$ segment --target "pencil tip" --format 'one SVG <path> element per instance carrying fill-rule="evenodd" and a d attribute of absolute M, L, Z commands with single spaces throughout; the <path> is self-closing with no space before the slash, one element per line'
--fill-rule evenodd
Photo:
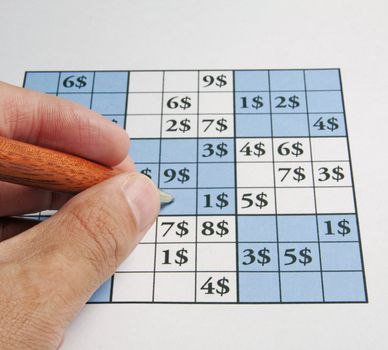
<path fill-rule="evenodd" d="M 160 198 L 161 205 L 162 204 L 168 204 L 173 202 L 174 201 L 174 197 L 170 194 L 159 190 Z"/>

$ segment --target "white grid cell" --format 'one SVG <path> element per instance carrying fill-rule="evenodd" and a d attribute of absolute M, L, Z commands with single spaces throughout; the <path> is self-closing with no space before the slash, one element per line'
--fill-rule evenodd
<path fill-rule="evenodd" d="M 237 173 L 237 187 L 274 187 L 273 168 L 273 163 L 236 163 Z"/>
<path fill-rule="evenodd" d="M 199 272 L 197 275 L 197 302 L 237 302 L 236 289 L 236 273 L 218 272 L 214 272 L 210 273 Z"/>
<path fill-rule="evenodd" d="M 176 92 L 178 93 L 164 93 L 163 100 L 163 115 L 169 114 L 173 115 L 174 114 L 197 114 L 197 93 Z"/>
<path fill-rule="evenodd" d="M 199 76 L 199 90 L 202 91 L 208 91 L 206 92 L 212 91 L 216 92 L 221 91 L 228 91 L 233 92 L 233 71 L 200 71 Z"/>
<path fill-rule="evenodd" d="M 190 243 L 180 244 L 176 243 L 174 244 L 157 244 L 156 251 L 156 265 L 155 267 L 156 271 L 195 271 L 195 250 L 196 248 L 195 243 Z"/>
<path fill-rule="evenodd" d="M 336 188 L 335 187 L 331 188 L 315 188 L 316 194 L 317 208 L 317 212 L 321 214 L 330 213 L 354 213 L 355 209 L 354 203 L 353 190 L 351 187 L 340 187 Z"/>
<path fill-rule="evenodd" d="M 236 271 L 236 247 L 234 243 L 197 243 L 197 271 Z"/>
<path fill-rule="evenodd" d="M 319 187 L 338 186 L 352 186 L 352 181 L 351 177 L 350 164 L 349 162 L 314 162 L 313 166 L 314 168 L 314 176 L 315 186 Z"/>
<path fill-rule="evenodd" d="M 160 115 L 162 108 L 162 93 L 128 93 L 127 110 L 128 115 L 132 114 L 136 115 L 149 114 L 153 114 Z"/>
<path fill-rule="evenodd" d="M 199 132 L 198 136 L 201 137 L 213 138 L 220 137 L 220 138 L 225 137 L 234 137 L 234 118 L 233 114 L 223 114 L 221 115 L 199 115 Z"/>
<path fill-rule="evenodd" d="M 270 138 L 236 138 L 236 162 L 270 162 L 273 160 L 272 155 L 272 142 Z"/>
<path fill-rule="evenodd" d="M 198 216 L 197 223 L 197 242 L 236 242 L 236 224 L 234 216 Z"/>
<path fill-rule="evenodd" d="M 239 215 L 250 214 L 264 215 L 265 214 L 275 214 L 275 203 L 274 188 L 237 188 L 237 204 L 238 206 L 237 210 Z"/>
<path fill-rule="evenodd" d="M 131 72 L 129 78 L 129 92 L 161 92 L 163 85 L 163 71 L 156 71 L 154 72 Z"/>
<path fill-rule="evenodd" d="M 277 213 L 280 214 L 315 214 L 314 189 L 312 188 L 277 188 L 276 191 Z"/>
<path fill-rule="evenodd" d="M 311 162 L 304 162 L 300 163 L 292 162 L 284 162 L 279 163 L 275 163 L 275 169 L 276 187 L 304 187 L 308 186 L 312 187 L 313 185 Z"/>
<path fill-rule="evenodd" d="M 157 221 L 157 241 L 165 243 L 180 243 L 195 242 L 196 232 L 196 218 L 193 216 L 160 216 Z"/>
<path fill-rule="evenodd" d="M 312 159 L 315 161 L 348 161 L 349 159 L 348 149 L 347 145 L 347 141 L 345 137 L 325 138 L 318 137 L 316 138 L 311 138 L 312 154 Z"/>
<path fill-rule="evenodd" d="M 162 138 L 175 138 L 177 137 L 182 138 L 190 138 L 197 137 L 197 115 L 166 115 L 163 117 Z"/>
<path fill-rule="evenodd" d="M 112 302 L 151 302 L 153 294 L 153 272 L 143 273 L 133 272 L 131 273 L 116 273 L 114 276 L 114 286 L 112 296 Z"/>
<path fill-rule="evenodd" d="M 274 150 L 274 155 L 275 161 L 284 161 L 288 162 L 297 161 L 297 162 L 310 161 L 311 159 L 309 138 L 273 138 Z"/>
<path fill-rule="evenodd" d="M 176 273 L 155 273 L 155 282 L 154 301 L 161 302 L 195 302 L 195 273 Z"/>
<path fill-rule="evenodd" d="M 225 92 L 219 93 L 214 92 L 210 93 L 199 93 L 199 114 L 216 113 L 233 113 L 234 109 L 233 103 L 233 93 Z"/>
<path fill-rule="evenodd" d="M 164 92 L 175 92 L 180 91 L 189 92 L 198 91 L 198 71 L 165 71 L 164 86 Z"/>
<path fill-rule="evenodd" d="M 160 115 L 128 115 L 127 118 L 126 130 L 130 138 L 160 138 Z"/>

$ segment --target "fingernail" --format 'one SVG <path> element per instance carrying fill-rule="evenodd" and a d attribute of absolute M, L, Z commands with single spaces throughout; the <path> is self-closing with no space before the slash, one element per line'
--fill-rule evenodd
<path fill-rule="evenodd" d="M 148 177 L 138 173 L 134 173 L 128 176 L 127 180 L 124 184 L 123 189 L 124 193 L 137 224 L 137 226 L 142 233 L 145 230 L 155 221 L 160 209 L 160 203 L 159 194 L 156 187 Z"/>

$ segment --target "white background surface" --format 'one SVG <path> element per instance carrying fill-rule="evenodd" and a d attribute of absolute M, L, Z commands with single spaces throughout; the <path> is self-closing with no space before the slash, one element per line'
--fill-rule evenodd
<path fill-rule="evenodd" d="M 341 67 L 360 223 L 370 304 L 291 305 L 88 305 L 66 334 L 64 349 L 258 349 L 388 349 L 388 237 L 387 206 L 388 98 L 388 48 L 388 1 L 299 0 L 287 1 L 193 1 L 166 0 L 154 1 L 100 1 L 0 0 L 0 79 L 21 86 L 25 70 L 164 69 L 300 68 Z"/>

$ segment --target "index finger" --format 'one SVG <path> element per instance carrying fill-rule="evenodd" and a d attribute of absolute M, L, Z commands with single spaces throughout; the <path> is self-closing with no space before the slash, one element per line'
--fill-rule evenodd
<path fill-rule="evenodd" d="M 20 88 L 0 82 L 0 135 L 10 138 L 73 154 L 113 167 L 123 161 L 128 154 L 129 140 L 127 133 L 115 124 L 105 119 L 97 113 L 90 110 L 76 103 L 52 96 L 29 90 Z"/>

